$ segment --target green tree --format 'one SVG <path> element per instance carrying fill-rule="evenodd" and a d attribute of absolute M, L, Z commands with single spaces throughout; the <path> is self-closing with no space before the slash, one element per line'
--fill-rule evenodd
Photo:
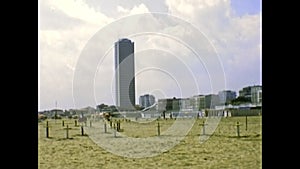
<path fill-rule="evenodd" d="M 135 105 L 135 109 L 138 110 L 142 110 L 144 108 L 139 105 Z"/>
<path fill-rule="evenodd" d="M 118 111 L 115 105 L 110 105 L 109 108 L 111 111 L 112 112 L 117 112 Z"/>
<path fill-rule="evenodd" d="M 237 97 L 236 99 L 232 100 L 231 99 L 231 104 L 235 105 L 239 105 L 245 103 L 251 103 L 251 98 L 248 98 L 241 96 Z"/>
<path fill-rule="evenodd" d="M 108 105 L 101 103 L 103 104 L 97 105 L 97 109 L 100 111 L 101 111 L 106 108 L 108 108 Z"/>

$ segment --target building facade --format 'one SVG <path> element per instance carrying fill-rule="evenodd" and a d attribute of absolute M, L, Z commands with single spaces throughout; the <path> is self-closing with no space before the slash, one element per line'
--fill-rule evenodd
<path fill-rule="evenodd" d="M 180 110 L 184 110 L 182 111 L 187 110 L 193 110 L 193 105 L 194 103 L 192 98 L 184 98 L 180 99 Z"/>
<path fill-rule="evenodd" d="M 253 86 L 244 87 L 242 90 L 239 91 L 239 96 L 241 96 L 249 99 L 250 101 L 251 99 L 251 103 L 256 104 L 261 104 L 262 100 L 262 86 L 258 85 L 255 85 Z"/>
<path fill-rule="evenodd" d="M 135 72 L 134 51 L 134 44 L 135 43 L 130 40 L 125 38 L 126 39 L 120 39 L 116 42 L 115 43 L 115 78 L 116 106 L 121 110 L 134 110 L 135 108 Z"/>
<path fill-rule="evenodd" d="M 191 103 L 193 107 L 193 110 L 196 111 L 202 110 L 205 109 L 205 104 L 206 106 L 205 100 L 205 96 L 203 95 L 196 95 L 192 97 L 191 100 L 192 100 Z"/>
<path fill-rule="evenodd" d="M 262 102 L 262 90 L 258 88 L 256 88 L 252 90 L 251 93 L 251 102 L 256 105 L 263 103 Z"/>
<path fill-rule="evenodd" d="M 177 98 L 173 98 L 171 99 L 159 99 L 158 102 L 158 110 L 159 112 L 168 111 L 179 111 L 180 109 L 180 100 L 182 100 Z"/>
<path fill-rule="evenodd" d="M 228 90 L 225 90 L 218 92 L 219 100 L 220 104 L 224 104 L 227 103 L 236 98 L 236 92 L 234 91 Z"/>
<path fill-rule="evenodd" d="M 143 108 L 149 107 L 155 103 L 155 97 L 152 95 L 146 94 L 139 97 L 139 104 L 141 107 L 145 107 Z"/>
<path fill-rule="evenodd" d="M 208 94 L 210 95 L 205 95 L 205 108 L 208 109 L 216 109 L 214 108 L 218 105 L 220 105 L 219 96 L 215 94 Z"/>
<path fill-rule="evenodd" d="M 243 89 L 239 91 L 239 97 L 243 97 L 251 99 L 251 86 L 246 87 L 242 88 Z"/>

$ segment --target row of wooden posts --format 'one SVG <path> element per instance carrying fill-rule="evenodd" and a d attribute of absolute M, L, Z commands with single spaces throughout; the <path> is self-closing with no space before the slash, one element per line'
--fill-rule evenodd
<path fill-rule="evenodd" d="M 121 122 L 122 121 L 118 120 L 114 123 L 111 121 L 109 121 L 110 127 L 114 129 L 114 135 L 116 138 L 116 131 L 120 132 L 121 130 Z M 237 134 L 237 136 L 240 137 L 240 125 L 241 125 L 238 121 L 236 124 Z M 46 138 L 49 138 L 49 125 L 47 120 L 46 125 Z M 202 126 L 202 134 L 205 135 L 205 127 L 207 124 L 206 125 L 204 120 L 203 123 L 199 125 Z M 66 131 L 66 137 L 68 140 L 69 136 L 69 129 L 71 129 L 67 124 Z M 158 136 L 160 136 L 160 127 L 161 127 L 159 122 L 158 120 L 157 127 Z M 107 125 L 108 124 L 104 123 L 104 132 L 107 133 Z M 82 125 L 81 127 L 81 134 L 83 137 L 84 133 L 84 129 Z M 247 130 L 247 115 L 246 117 L 246 132 Z M 75 128 L 77 125 L 77 120 L 75 120 L 74 122 L 75 124 Z M 65 127 L 64 120 L 62 122 L 62 126 Z M 90 127 L 92 127 L 92 121 L 90 121 Z M 87 121 L 85 121 L 85 126 L 87 126 Z"/>
<path fill-rule="evenodd" d="M 46 123 L 46 138 L 49 138 L 49 124 L 47 120 Z M 64 128 L 66 131 L 66 137 L 68 140 L 69 136 L 69 130 L 73 128 L 69 128 L 69 125 L 67 125 L 66 128 Z M 84 136 L 84 129 L 82 125 L 81 128 L 81 135 Z M 77 127 L 78 125 L 77 120 L 75 120 L 74 123 L 75 125 L 73 126 Z M 64 127 L 65 126 L 64 119 L 62 122 L 62 126 Z M 90 127 L 92 127 L 92 121 L 90 121 Z M 85 126 L 87 126 L 87 122 L 85 122 Z"/>
<path fill-rule="evenodd" d="M 237 127 L 236 130 L 238 138 L 239 136 L 240 138 L 240 125 L 242 125 L 238 122 L 240 121 L 238 121 L 235 126 Z M 202 126 L 202 134 L 205 135 L 206 135 L 205 130 L 205 126 L 207 125 L 203 120 L 202 124 L 199 125 Z M 246 124 L 246 131 L 247 129 L 247 122 Z"/>
<path fill-rule="evenodd" d="M 119 131 L 117 132 L 121 131 L 121 125 L 120 121 L 116 121 L 118 122 L 112 124 L 112 121 L 110 121 L 110 123 L 111 129 L 113 124 L 113 129 L 114 127 L 115 131 Z M 47 120 L 46 125 L 46 138 L 49 138 L 49 124 Z M 65 129 L 66 131 L 66 137 L 68 140 L 69 136 L 69 129 L 72 129 L 68 127 L 70 126 L 68 124 Z M 82 124 L 81 129 L 81 135 L 84 136 L 84 129 Z M 107 131 L 106 123 L 104 124 L 105 126 L 104 125 L 105 130 L 105 134 Z M 75 125 L 73 126 L 77 127 L 77 120 L 75 120 L 74 123 Z M 63 128 L 65 126 L 64 121 L 63 119 L 62 124 Z M 85 127 L 87 127 L 87 121 L 83 122 L 85 123 Z M 92 127 L 92 121 L 90 121 L 90 127 Z M 116 133 L 114 132 L 115 137 L 116 137 Z"/>
<path fill-rule="evenodd" d="M 114 135 L 116 138 L 116 131 L 120 132 L 118 131 L 120 131 L 120 121 L 116 121 L 118 122 L 113 124 L 113 128 L 115 129 L 114 131 Z M 237 131 L 237 136 L 240 137 L 240 125 L 242 125 L 238 122 L 236 123 Z M 205 132 L 205 127 L 207 124 L 206 125 L 204 120 L 202 124 L 200 124 L 202 127 L 202 133 L 203 135 L 207 134 Z M 160 127 L 161 127 L 159 122 L 158 120 L 157 126 L 157 130 L 158 134 L 156 135 L 160 136 Z M 104 125 L 104 132 L 107 133 L 107 126 L 105 122 Z M 246 131 L 247 129 L 247 115 L 246 117 Z M 110 126 L 112 129 L 112 121 L 110 121 Z M 117 124 L 117 129 L 115 125 L 115 124 Z"/>

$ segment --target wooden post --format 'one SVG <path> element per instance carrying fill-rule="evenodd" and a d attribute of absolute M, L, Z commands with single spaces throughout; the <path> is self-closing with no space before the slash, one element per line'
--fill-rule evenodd
<path fill-rule="evenodd" d="M 203 135 L 205 135 L 205 122 L 203 120 Z"/>
<path fill-rule="evenodd" d="M 246 116 L 246 132 L 247 130 L 247 114 Z"/>
<path fill-rule="evenodd" d="M 75 128 L 77 125 L 77 120 L 75 120 Z"/>
<path fill-rule="evenodd" d="M 204 123 L 206 122 L 204 120 L 201 125 L 200 123 L 200 126 L 202 126 L 203 133 L 201 134 L 205 135 L 205 125 L 208 125 Z"/>
<path fill-rule="evenodd" d="M 104 124 L 104 133 L 107 133 L 107 125 L 105 121 Z"/>
<path fill-rule="evenodd" d="M 112 128 L 112 121 L 110 119 L 110 128 Z"/>
<path fill-rule="evenodd" d="M 81 127 L 81 134 L 83 137 L 84 133 L 84 129 L 82 125 Z"/>
<path fill-rule="evenodd" d="M 160 136 L 160 125 L 158 121 L 158 127 L 157 125 L 158 129 L 158 136 Z"/>
<path fill-rule="evenodd" d="M 240 126 L 239 122 L 236 123 L 237 129 L 237 136 L 240 137 L 240 133 L 239 126 Z"/>
<path fill-rule="evenodd" d="M 117 123 L 117 129 L 118 133 L 120 130 L 120 122 L 121 124 L 120 119 Z"/>
<path fill-rule="evenodd" d="M 69 136 L 69 128 L 67 124 L 66 133 L 66 137 L 68 140 Z"/>
<path fill-rule="evenodd" d="M 49 129 L 48 120 L 46 123 L 46 138 L 49 138 Z"/>
<path fill-rule="evenodd" d="M 62 125 L 64 128 L 64 120 L 62 120 Z"/>

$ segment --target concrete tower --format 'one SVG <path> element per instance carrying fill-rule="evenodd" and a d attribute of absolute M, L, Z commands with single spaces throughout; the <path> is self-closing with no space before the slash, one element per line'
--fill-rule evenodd
<path fill-rule="evenodd" d="M 115 43 L 115 73 L 116 91 L 115 89 L 116 95 L 116 106 L 121 110 L 134 110 L 135 102 L 135 73 L 134 52 L 134 44 L 135 43 L 130 40 L 125 38 L 126 39 L 120 39 L 116 42 Z"/>

